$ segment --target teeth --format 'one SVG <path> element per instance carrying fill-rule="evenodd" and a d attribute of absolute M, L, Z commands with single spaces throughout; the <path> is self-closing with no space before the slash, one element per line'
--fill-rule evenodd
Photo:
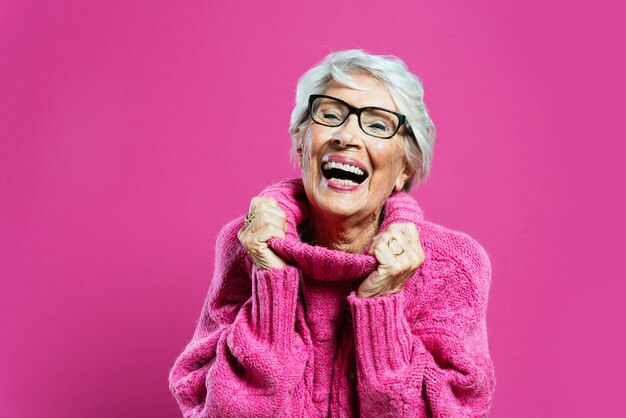
<path fill-rule="evenodd" d="M 358 183 L 356 183 L 350 180 L 345 179 L 347 180 L 341 179 L 333 178 L 330 180 L 338 184 L 343 185 L 350 186 L 354 185 L 358 185 Z"/>
<path fill-rule="evenodd" d="M 327 170 L 330 169 L 334 168 L 339 169 L 350 172 L 360 175 L 364 174 L 363 170 L 355 166 L 350 165 L 332 161 L 323 164 L 323 169 Z"/>

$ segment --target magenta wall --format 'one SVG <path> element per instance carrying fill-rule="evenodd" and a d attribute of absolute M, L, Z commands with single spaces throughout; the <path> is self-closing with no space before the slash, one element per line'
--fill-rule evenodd
<path fill-rule="evenodd" d="M 491 349 L 498 377 L 492 417 L 613 416 L 621 398 L 625 371 L 623 331 L 615 332 L 624 316 L 624 118 L 624 6 L 602 2 L 537 1 L 409 1 L 277 3 L 225 2 L 3 1 L 0 11 L 0 417 L 171 417 L 179 414 L 167 386 L 167 371 L 191 335 L 210 281 L 215 234 L 226 221 L 245 213 L 251 197 L 271 182 L 298 175 L 288 161 L 288 124 L 297 78 L 330 51 L 352 47 L 400 56 L 424 81 L 427 102 L 439 131 L 431 179 L 414 192 L 431 221 L 468 232 L 482 243 L 491 256 L 494 273 L 488 317 Z"/>

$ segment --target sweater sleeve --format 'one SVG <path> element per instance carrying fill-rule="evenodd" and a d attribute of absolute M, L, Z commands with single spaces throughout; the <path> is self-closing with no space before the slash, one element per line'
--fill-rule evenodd
<path fill-rule="evenodd" d="M 489 410 L 495 385 L 494 368 L 488 352 L 486 321 L 487 300 L 491 270 L 489 260 L 483 249 L 476 243 L 473 247 L 470 262 L 456 260 L 448 271 L 444 285 L 435 292 L 429 302 L 410 310 L 411 316 L 407 308 L 410 290 L 379 297 L 359 299 L 353 292 L 348 298 L 354 325 L 360 407 L 362 416 L 461 417 L 484 417 Z"/>
<path fill-rule="evenodd" d="M 245 253 L 236 236 L 238 225 L 233 222 L 225 227 L 220 233 L 216 247 L 216 264 L 214 277 L 193 337 L 176 361 L 169 375 L 170 389 L 185 417 L 266 416 L 274 416 L 278 411 L 289 410 L 288 402 L 295 392 L 302 389 L 304 371 L 308 358 L 303 339 L 296 330 L 296 311 L 300 273 L 293 265 L 271 271 L 246 268 Z"/>

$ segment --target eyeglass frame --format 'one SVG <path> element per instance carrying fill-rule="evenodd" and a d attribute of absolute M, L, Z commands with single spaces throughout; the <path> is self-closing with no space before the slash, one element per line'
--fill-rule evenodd
<path fill-rule="evenodd" d="M 314 94 L 309 96 L 308 108 L 307 112 L 312 121 L 323 126 L 334 127 L 338 127 L 344 124 L 348 119 L 351 114 L 356 114 L 360 129 L 366 134 L 373 137 L 381 139 L 390 139 L 395 135 L 406 121 L 406 117 L 402 114 L 380 107 L 372 106 L 357 108 L 342 100 L 332 96 L 318 94 Z M 361 123 L 361 114 L 367 110 L 378 110 L 390 113 L 398 117 L 399 121 L 395 131 L 391 135 L 382 137 L 380 136 L 374 135 L 365 131 Z M 330 125 L 318 122 L 313 118 L 312 109 L 313 102 L 319 98 L 326 98 L 334 100 L 343 104 L 349 109 L 343 121 L 336 125 Z"/>

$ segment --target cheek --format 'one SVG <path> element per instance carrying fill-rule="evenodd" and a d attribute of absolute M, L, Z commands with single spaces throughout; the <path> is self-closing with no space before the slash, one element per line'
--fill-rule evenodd
<path fill-rule="evenodd" d="M 315 176 L 316 158 L 316 154 L 311 142 L 309 138 L 306 138 L 303 146 L 301 162 L 301 176 L 305 181 L 310 180 Z"/>
<path fill-rule="evenodd" d="M 403 149 L 396 144 L 382 143 L 372 144 L 369 148 L 370 157 L 375 169 L 395 171 L 402 165 L 403 159 Z"/>
<path fill-rule="evenodd" d="M 380 182 L 380 192 L 384 194 L 389 192 L 393 188 L 395 183 L 404 170 L 404 151 L 402 147 L 397 144 L 383 144 L 387 146 L 378 146 L 371 149 L 370 153 L 375 170 L 379 173 L 378 181 Z"/>
<path fill-rule="evenodd" d="M 322 139 L 319 133 L 316 132 L 315 128 L 311 128 L 305 137 L 303 143 L 303 150 L 302 163 L 303 175 L 304 173 L 305 167 L 308 172 L 305 174 L 312 174 L 311 170 L 312 170 L 317 166 L 317 162 L 320 151 L 326 141 Z"/>

